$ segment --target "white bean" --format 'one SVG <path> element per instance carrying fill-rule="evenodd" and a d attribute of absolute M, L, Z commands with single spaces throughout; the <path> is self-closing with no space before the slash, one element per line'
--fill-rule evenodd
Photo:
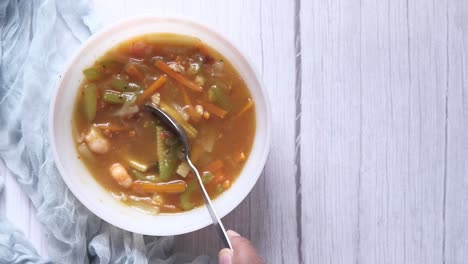
<path fill-rule="evenodd" d="M 109 169 L 111 176 L 116 180 L 118 184 L 126 188 L 128 188 L 132 185 L 133 181 L 124 166 L 119 163 L 116 163 L 112 165 Z"/>
<path fill-rule="evenodd" d="M 86 143 L 91 151 L 98 154 L 104 154 L 108 152 L 110 148 L 110 144 L 108 140 L 103 136 L 101 132 L 98 128 L 92 127 L 89 131 L 84 137 Z"/>

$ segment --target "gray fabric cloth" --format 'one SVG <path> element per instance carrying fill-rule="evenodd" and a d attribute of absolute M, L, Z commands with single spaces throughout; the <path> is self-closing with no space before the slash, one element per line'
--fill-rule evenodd
<path fill-rule="evenodd" d="M 49 146 L 48 133 L 48 107 L 55 83 L 70 56 L 91 33 L 93 17 L 88 0 L 50 0 L 26 1 L 2 0 L 0 4 L 0 56 L 1 60 L 0 71 L 0 193 L 4 182 L 5 173 L 1 173 L 2 168 L 9 170 L 29 197 L 36 208 L 38 218 L 48 232 L 48 246 L 50 261 L 42 259 L 24 236 L 5 217 L 0 217 L 0 263 L 168 263 L 206 263 L 211 261 L 205 256 L 195 259 L 179 254 L 172 255 L 171 250 L 174 241 L 174 237 L 148 237 L 124 231 L 101 220 L 86 209 L 72 194 L 67 188 L 56 169 Z"/>

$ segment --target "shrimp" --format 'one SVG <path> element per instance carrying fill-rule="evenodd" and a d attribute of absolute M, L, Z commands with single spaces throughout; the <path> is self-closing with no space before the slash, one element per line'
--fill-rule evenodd
<path fill-rule="evenodd" d="M 112 177 L 116 180 L 118 184 L 125 188 L 129 188 L 132 185 L 133 181 L 124 166 L 119 163 L 114 163 L 109 169 L 109 171 Z"/>
<path fill-rule="evenodd" d="M 110 148 L 110 144 L 108 140 L 103 136 L 101 132 L 98 128 L 92 127 L 89 131 L 84 137 L 86 143 L 91 151 L 98 154 L 104 154 L 108 152 Z"/>

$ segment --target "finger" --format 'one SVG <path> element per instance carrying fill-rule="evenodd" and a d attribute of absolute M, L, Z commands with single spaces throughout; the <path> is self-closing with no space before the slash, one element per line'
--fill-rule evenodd
<path fill-rule="evenodd" d="M 228 248 L 225 248 L 221 250 L 218 255 L 219 259 L 219 263 L 222 264 L 232 264 L 233 262 L 233 252 L 232 250 Z"/>
<path fill-rule="evenodd" d="M 227 233 L 230 239 L 233 246 L 234 255 L 233 259 L 235 264 L 262 264 L 265 262 L 261 258 L 257 253 L 251 242 L 237 233 L 231 230 L 230 229 Z"/>

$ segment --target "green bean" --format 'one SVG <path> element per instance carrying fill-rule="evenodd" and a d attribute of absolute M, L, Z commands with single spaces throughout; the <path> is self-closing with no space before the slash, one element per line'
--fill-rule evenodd
<path fill-rule="evenodd" d="M 122 93 L 111 90 L 105 90 L 103 96 L 103 101 L 107 103 L 114 104 L 122 104 L 131 99 L 134 95 L 134 93 Z"/>
<path fill-rule="evenodd" d="M 174 173 L 176 169 L 178 157 L 177 154 L 180 150 L 180 144 L 176 144 L 168 148 L 168 146 L 164 143 L 162 138 L 163 128 L 157 125 L 157 149 L 159 168 L 160 176 L 163 181 L 167 181 Z"/>
<path fill-rule="evenodd" d="M 91 83 L 92 84 L 86 84 L 83 89 L 83 109 L 86 119 L 91 123 L 94 119 L 96 114 L 97 104 L 97 90 L 96 85 Z"/>
<path fill-rule="evenodd" d="M 125 92 L 126 91 L 133 91 L 140 90 L 141 88 L 140 86 L 134 83 L 130 83 L 116 76 L 114 76 L 111 81 L 111 86 L 115 89 L 119 91 Z"/>

